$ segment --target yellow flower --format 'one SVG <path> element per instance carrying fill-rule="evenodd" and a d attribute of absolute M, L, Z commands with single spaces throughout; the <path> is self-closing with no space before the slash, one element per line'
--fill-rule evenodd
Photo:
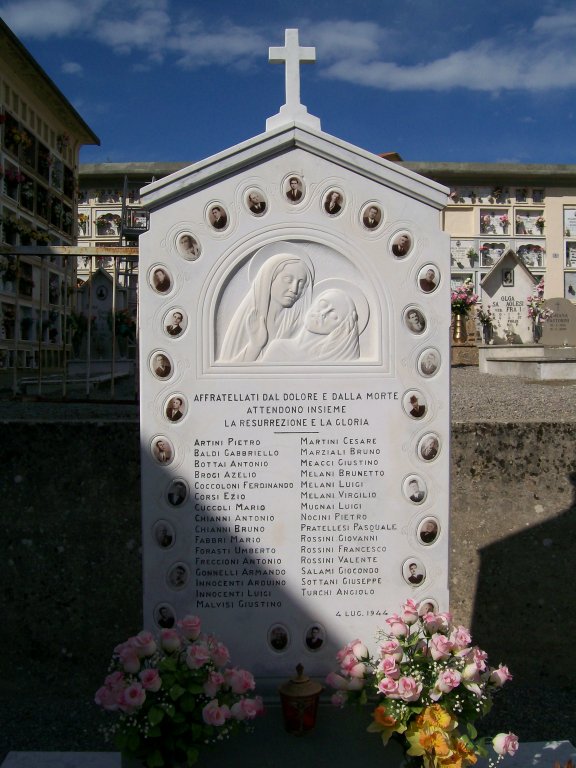
<path fill-rule="evenodd" d="M 457 726 L 457 722 L 443 707 L 438 704 L 429 705 L 415 720 L 419 725 L 447 731 L 453 730 Z"/>
<path fill-rule="evenodd" d="M 385 705 L 380 705 L 373 711 L 373 721 L 368 727 L 368 732 L 377 732 L 381 733 L 381 738 L 385 746 L 394 732 L 402 733 L 406 730 L 406 726 L 402 722 L 398 722 L 395 717 L 389 714 Z"/>

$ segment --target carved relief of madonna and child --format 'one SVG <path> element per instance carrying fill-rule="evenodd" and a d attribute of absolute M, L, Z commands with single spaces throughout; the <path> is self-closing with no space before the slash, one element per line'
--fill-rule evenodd
<path fill-rule="evenodd" d="M 356 283 L 346 279 L 330 277 L 315 282 L 316 270 L 312 259 L 303 245 L 285 242 L 264 247 L 254 255 L 250 271 L 251 281 L 248 290 L 225 329 L 218 361 L 227 364 L 250 363 L 273 364 L 288 364 L 343 363 L 356 361 L 361 358 L 360 338 L 370 319 L 370 308 L 364 292 Z M 276 251 L 264 259 L 266 253 Z"/>

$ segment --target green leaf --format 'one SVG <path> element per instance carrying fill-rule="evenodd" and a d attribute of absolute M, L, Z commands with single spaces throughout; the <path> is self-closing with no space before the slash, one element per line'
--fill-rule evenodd
<path fill-rule="evenodd" d="M 162 754 L 159 750 L 154 750 L 146 759 L 146 763 L 149 768 L 161 768 L 165 765 L 164 760 Z"/>
<path fill-rule="evenodd" d="M 469 735 L 471 739 L 476 739 L 477 735 L 477 730 L 471 722 L 467 722 L 467 727 L 468 735 Z"/>
<path fill-rule="evenodd" d="M 203 686 L 196 683 L 191 683 L 187 688 L 188 692 L 194 694 L 202 694 L 203 692 Z"/>
<path fill-rule="evenodd" d="M 181 686 L 176 683 L 169 688 L 169 694 L 173 701 L 178 699 L 185 693 L 185 689 Z"/>
<path fill-rule="evenodd" d="M 198 760 L 199 752 L 196 748 L 190 748 L 186 750 L 187 760 L 187 766 L 191 766 L 195 765 Z"/>
<path fill-rule="evenodd" d="M 156 726 L 163 720 L 164 716 L 164 710 L 156 706 L 152 706 L 148 713 L 148 718 L 149 722 L 152 726 Z"/>

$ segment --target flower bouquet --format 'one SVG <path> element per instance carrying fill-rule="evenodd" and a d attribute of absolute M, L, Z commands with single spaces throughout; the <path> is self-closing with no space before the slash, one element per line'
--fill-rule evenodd
<path fill-rule="evenodd" d="M 380 733 L 385 746 L 393 735 L 402 741 L 407 756 L 420 759 L 425 768 L 464 768 L 475 763 L 478 756 L 487 756 L 486 738 L 479 738 L 474 723 L 491 709 L 493 695 L 511 676 L 506 666 L 488 667 L 486 653 L 472 644 L 467 628 L 452 625 L 450 614 L 430 612 L 430 603 L 417 603 L 410 598 L 402 607 L 402 613 L 392 615 L 385 620 L 389 629 L 378 632 L 379 654 L 373 658 L 361 640 L 352 641 L 336 655 L 341 669 L 328 675 L 327 683 L 337 690 L 331 701 L 337 706 L 342 706 L 349 700 L 364 704 L 369 700 L 368 691 L 374 692 L 377 702 L 368 731 Z M 518 738 L 512 733 L 501 733 L 491 741 L 497 756 L 496 764 L 504 754 L 514 755 L 518 745 Z"/>
<path fill-rule="evenodd" d="M 474 292 L 474 286 L 471 279 L 467 278 L 463 283 L 455 288 L 451 293 L 451 305 L 452 313 L 456 315 L 467 315 L 471 307 L 475 305 L 478 301 L 478 297 Z"/>
<path fill-rule="evenodd" d="M 545 302 L 544 297 L 544 278 L 542 278 L 536 286 L 535 286 L 531 295 L 527 297 L 527 309 L 528 317 L 538 324 L 546 321 L 554 314 L 553 310 L 544 307 Z"/>
<path fill-rule="evenodd" d="M 109 673 L 95 697 L 96 703 L 104 709 L 115 713 L 118 719 L 106 731 L 107 737 L 113 737 L 123 756 L 139 759 L 149 768 L 195 765 L 201 746 L 222 741 L 241 728 L 246 726 L 263 711 L 261 698 L 250 696 L 255 686 L 253 675 L 245 670 L 228 667 L 229 653 L 226 647 L 213 636 L 201 634 L 201 626 L 199 617 L 188 616 L 178 622 L 177 628 L 160 630 L 159 639 L 146 630 L 115 647 Z"/>

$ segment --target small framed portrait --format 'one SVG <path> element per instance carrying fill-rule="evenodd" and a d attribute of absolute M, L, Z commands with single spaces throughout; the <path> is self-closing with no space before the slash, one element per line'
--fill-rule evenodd
<path fill-rule="evenodd" d="M 428 433 L 422 437 L 418 443 L 417 451 L 420 458 L 423 460 L 428 462 L 434 460 L 438 455 L 440 451 L 440 440 L 437 434 L 433 433 Z"/>
<path fill-rule="evenodd" d="M 325 632 L 323 627 L 318 624 L 313 624 L 306 630 L 305 637 L 305 644 L 308 649 L 315 652 L 320 650 L 324 644 L 325 640 Z"/>
<path fill-rule="evenodd" d="M 168 603 L 162 603 L 157 605 L 154 611 L 154 620 L 159 628 L 166 629 L 174 627 L 176 620 L 175 610 Z"/>
<path fill-rule="evenodd" d="M 168 571 L 166 579 L 169 586 L 170 587 L 177 590 L 182 589 L 186 586 L 189 576 L 189 568 L 184 562 L 178 562 L 171 566 L 171 567 Z"/>
<path fill-rule="evenodd" d="M 187 410 L 187 402 L 183 395 L 179 393 L 171 395 L 165 403 L 164 410 L 165 417 L 172 423 L 177 423 L 183 419 Z"/>
<path fill-rule="evenodd" d="M 165 333 L 170 337 L 177 338 L 183 335 L 187 325 L 187 314 L 180 308 L 171 308 L 165 315 L 163 323 Z"/>
<path fill-rule="evenodd" d="M 511 268 L 501 269 L 501 277 L 502 287 L 514 287 L 514 272 Z"/>
<path fill-rule="evenodd" d="M 565 291 L 564 298 L 565 298 L 571 301 L 576 301 L 576 272 L 564 272 L 564 287 Z"/>
<path fill-rule="evenodd" d="M 435 614 L 438 613 L 438 604 L 436 600 L 430 597 L 426 597 L 419 602 L 418 607 L 418 615 L 422 617 L 429 613 Z"/>
<path fill-rule="evenodd" d="M 153 537 L 158 546 L 164 549 L 167 549 L 173 546 L 175 542 L 175 533 L 171 524 L 165 520 L 157 520 L 153 527 Z"/>
<path fill-rule="evenodd" d="M 286 181 L 284 187 L 284 193 L 287 200 L 292 204 L 297 204 L 303 199 L 305 192 L 303 181 L 301 177 L 297 175 L 291 175 Z"/>
<path fill-rule="evenodd" d="M 404 409 L 408 416 L 415 419 L 420 419 L 424 417 L 427 411 L 427 407 L 425 398 L 423 394 L 417 390 L 409 390 L 404 395 L 402 400 Z"/>
<path fill-rule="evenodd" d="M 394 234 L 390 242 L 390 249 L 393 255 L 397 258 L 405 258 L 411 251 L 413 243 L 412 235 L 406 231 L 402 231 Z"/>
<path fill-rule="evenodd" d="M 245 200 L 248 210 L 255 216 L 261 216 L 267 211 L 267 202 L 263 192 L 259 189 L 254 188 L 247 191 Z"/>
<path fill-rule="evenodd" d="M 440 530 L 438 518 L 430 516 L 423 519 L 419 524 L 417 528 L 417 537 L 419 542 L 424 545 L 427 546 L 431 545 L 436 542 L 439 536 Z"/>
<path fill-rule="evenodd" d="M 173 369 L 172 362 L 170 358 L 165 352 L 157 350 L 151 355 L 149 363 L 152 373 L 159 379 L 165 380 L 171 376 Z"/>
<path fill-rule="evenodd" d="M 176 244 L 176 250 L 183 258 L 189 261 L 194 261 L 198 259 L 201 254 L 201 247 L 200 243 L 196 237 L 189 233 L 182 233 L 177 237 Z"/>
<path fill-rule="evenodd" d="M 166 294 L 172 289 L 172 279 L 169 272 L 165 266 L 161 265 L 156 265 L 149 271 L 149 283 L 154 291 L 161 294 Z"/>
<path fill-rule="evenodd" d="M 426 320 L 422 311 L 414 306 L 409 306 L 404 312 L 404 323 L 405 325 L 411 333 L 418 335 L 422 334 L 426 329 Z"/>
<path fill-rule="evenodd" d="M 405 497 L 414 504 L 421 504 L 427 499 L 427 487 L 425 482 L 419 475 L 411 474 L 404 479 L 402 488 Z"/>
<path fill-rule="evenodd" d="M 336 216 L 342 211 L 344 204 L 344 197 L 342 192 L 337 189 L 331 189 L 325 194 L 323 201 L 323 208 L 326 213 L 331 216 Z"/>
<path fill-rule="evenodd" d="M 380 206 L 374 203 L 368 203 L 363 208 L 361 212 L 361 217 L 362 225 L 368 230 L 372 231 L 378 228 L 382 221 L 382 210 Z"/>
<path fill-rule="evenodd" d="M 289 645 L 290 636 L 286 627 L 281 624 L 273 624 L 268 631 L 268 643 L 271 649 L 277 652 L 281 652 L 287 649 Z"/>
<path fill-rule="evenodd" d="M 223 205 L 215 203 L 209 206 L 207 218 L 209 223 L 215 230 L 221 231 L 227 228 L 229 221 L 228 214 Z"/>
<path fill-rule="evenodd" d="M 188 485 L 184 479 L 180 478 L 175 478 L 169 484 L 166 491 L 166 499 L 169 505 L 173 507 L 179 507 L 187 500 L 189 492 Z"/>
<path fill-rule="evenodd" d="M 96 288 L 96 297 L 99 301 L 103 301 L 107 299 L 109 292 L 107 286 L 101 285 Z"/>
<path fill-rule="evenodd" d="M 440 273 L 437 267 L 432 264 L 427 264 L 419 271 L 418 278 L 418 288 L 425 293 L 429 294 L 436 290 L 440 281 Z"/>
<path fill-rule="evenodd" d="M 410 585 L 416 587 L 424 583 L 426 576 L 426 570 L 422 562 L 416 558 L 409 558 L 402 564 L 402 574 L 405 581 Z"/>
<path fill-rule="evenodd" d="M 422 376 L 430 378 L 436 374 L 440 366 L 440 362 L 441 358 L 438 350 L 434 348 L 427 348 L 421 352 L 417 360 L 417 370 Z"/>
<path fill-rule="evenodd" d="M 174 458 L 174 450 L 172 445 L 168 439 L 163 436 L 157 436 L 152 440 L 151 447 L 152 456 L 159 464 L 166 465 L 171 464 Z"/>

